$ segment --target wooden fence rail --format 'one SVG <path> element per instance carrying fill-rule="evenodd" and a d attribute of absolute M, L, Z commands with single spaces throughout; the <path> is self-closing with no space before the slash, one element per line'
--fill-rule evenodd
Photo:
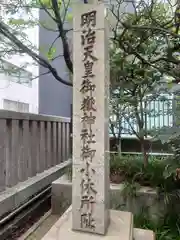
<path fill-rule="evenodd" d="M 20 182 L 24 181 L 33 176 L 68 159 L 70 155 L 70 118 L 57 117 L 51 116 L 15 112 L 3 110 L 0 110 L 0 191 L 3 191 L 7 187 L 11 187 Z"/>

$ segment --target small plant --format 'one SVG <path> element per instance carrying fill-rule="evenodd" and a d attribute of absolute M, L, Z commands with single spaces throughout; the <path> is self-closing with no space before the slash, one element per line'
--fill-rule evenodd
<path fill-rule="evenodd" d="M 125 182 L 124 185 L 122 192 L 122 195 L 125 197 L 136 197 L 136 194 L 139 189 L 140 189 L 140 185 L 139 184 L 135 182 L 130 182 L 132 183 L 128 182 Z"/>
<path fill-rule="evenodd" d="M 136 228 L 140 228 L 152 230 L 154 231 L 156 238 L 156 240 L 179 240 L 180 238 L 180 216 L 176 213 L 172 212 L 168 212 L 163 219 L 159 219 L 159 221 L 154 221 L 148 217 L 148 209 L 142 209 L 139 214 L 135 214 L 134 217 L 134 224 Z"/>
<path fill-rule="evenodd" d="M 125 172 L 123 170 L 121 166 L 121 162 L 119 161 L 119 157 L 115 156 L 117 155 L 113 155 L 111 156 L 110 165 L 110 180 L 114 183 L 119 183 L 123 181 L 124 181 L 125 176 Z"/>
<path fill-rule="evenodd" d="M 157 157 L 149 156 L 149 162 L 145 169 L 144 167 L 142 155 L 129 155 L 121 156 L 116 154 L 111 156 L 110 165 L 110 177 L 112 182 L 119 183 L 126 181 L 130 182 L 135 182 L 143 186 L 149 186 L 154 188 L 158 188 L 161 191 L 170 192 L 180 188 L 180 171 L 178 165 L 175 161 L 171 161 L 171 157 Z"/>
<path fill-rule="evenodd" d="M 142 166 L 140 159 L 136 158 L 137 162 L 134 161 L 134 157 L 128 155 L 124 156 L 116 154 L 112 155 L 111 154 L 110 167 L 110 177 L 112 181 L 112 182 L 119 183 L 124 181 L 125 180 L 132 179 L 135 174 L 141 170 Z M 116 180 L 118 181 L 113 181 Z"/>

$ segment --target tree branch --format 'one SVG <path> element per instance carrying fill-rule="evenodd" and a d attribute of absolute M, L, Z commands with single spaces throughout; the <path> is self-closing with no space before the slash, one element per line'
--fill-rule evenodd
<path fill-rule="evenodd" d="M 56 22 L 59 30 L 59 34 L 62 40 L 63 49 L 63 53 L 66 64 L 71 73 L 73 73 L 73 65 L 70 57 L 70 53 L 67 37 L 65 32 L 64 31 L 63 23 L 59 12 L 57 0 L 51 0 L 52 6 L 52 8 L 54 12 L 56 18 Z"/>
<path fill-rule="evenodd" d="M 28 55 L 32 57 L 33 60 L 37 62 L 37 63 L 50 70 L 53 76 L 60 82 L 68 86 L 72 86 L 72 82 L 68 82 L 68 81 L 62 79 L 59 75 L 56 69 L 46 60 L 41 56 L 37 54 L 26 46 L 12 33 L 11 32 L 6 25 L 1 20 L 0 22 L 0 34 L 1 34 L 7 38 L 7 39 L 11 41 L 20 49 L 24 50 Z"/>
<path fill-rule="evenodd" d="M 31 80 L 34 80 L 40 77 L 41 76 L 43 76 L 47 74 L 51 73 L 51 71 L 47 71 L 47 72 L 41 74 L 35 77 L 31 78 Z"/>

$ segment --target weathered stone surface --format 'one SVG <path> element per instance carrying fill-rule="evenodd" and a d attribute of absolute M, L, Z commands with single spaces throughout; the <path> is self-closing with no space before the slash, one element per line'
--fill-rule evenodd
<path fill-rule="evenodd" d="M 73 35 L 74 43 L 73 61 L 74 65 L 73 94 L 73 178 L 72 201 L 72 229 L 101 234 L 105 234 L 109 223 L 109 135 L 108 128 L 109 116 L 108 112 L 109 104 L 109 76 L 108 33 L 107 24 L 104 13 L 105 9 L 103 4 L 94 5 L 88 4 L 79 4 L 74 7 L 74 20 L 73 27 L 74 31 Z M 89 116 L 91 116 L 91 123 Z"/>
<path fill-rule="evenodd" d="M 153 231 L 149 230 L 139 229 L 135 228 L 133 232 L 134 238 L 134 240 L 155 240 L 155 235 Z"/>
<path fill-rule="evenodd" d="M 58 240 L 62 239 L 75 240 L 83 240 L 87 239 L 96 240 L 132 240 L 133 230 L 132 226 L 133 224 L 133 218 L 131 213 L 111 210 L 110 213 L 110 224 L 107 232 L 105 236 L 94 234 L 76 231 L 71 230 L 72 220 L 71 206 L 56 223 L 50 230 L 42 239 L 43 240 Z"/>
<path fill-rule="evenodd" d="M 52 214 L 58 215 L 62 215 L 62 213 L 66 211 L 69 206 L 71 205 L 72 201 L 72 182 L 68 181 L 69 180 L 64 177 L 67 175 L 63 175 L 62 177 L 56 180 L 52 183 L 52 191 L 51 204 Z"/>

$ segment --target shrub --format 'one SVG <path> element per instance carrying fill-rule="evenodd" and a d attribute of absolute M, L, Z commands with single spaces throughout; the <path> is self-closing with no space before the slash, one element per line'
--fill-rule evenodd
<path fill-rule="evenodd" d="M 156 238 L 156 240 L 179 240 L 180 232 L 180 216 L 176 213 L 173 212 L 173 213 L 170 212 L 164 217 L 157 222 L 154 221 L 149 219 L 147 211 L 146 210 L 148 209 L 142 209 L 142 210 L 139 215 L 134 215 L 134 225 L 136 228 L 140 228 L 152 230 L 154 231 Z"/>
<path fill-rule="evenodd" d="M 142 155 L 128 155 L 122 156 L 115 154 L 117 155 L 111 155 L 110 166 L 110 174 L 113 175 L 122 175 L 125 177 L 120 179 L 122 179 L 131 182 L 136 182 L 144 186 L 148 186 L 160 188 L 161 190 L 170 191 L 179 188 L 180 185 L 175 177 L 176 177 L 177 173 L 177 169 L 178 165 L 175 161 L 171 161 L 171 157 L 158 157 L 150 156 L 149 158 L 149 162 L 147 166 L 148 167 L 144 167 Z"/>

